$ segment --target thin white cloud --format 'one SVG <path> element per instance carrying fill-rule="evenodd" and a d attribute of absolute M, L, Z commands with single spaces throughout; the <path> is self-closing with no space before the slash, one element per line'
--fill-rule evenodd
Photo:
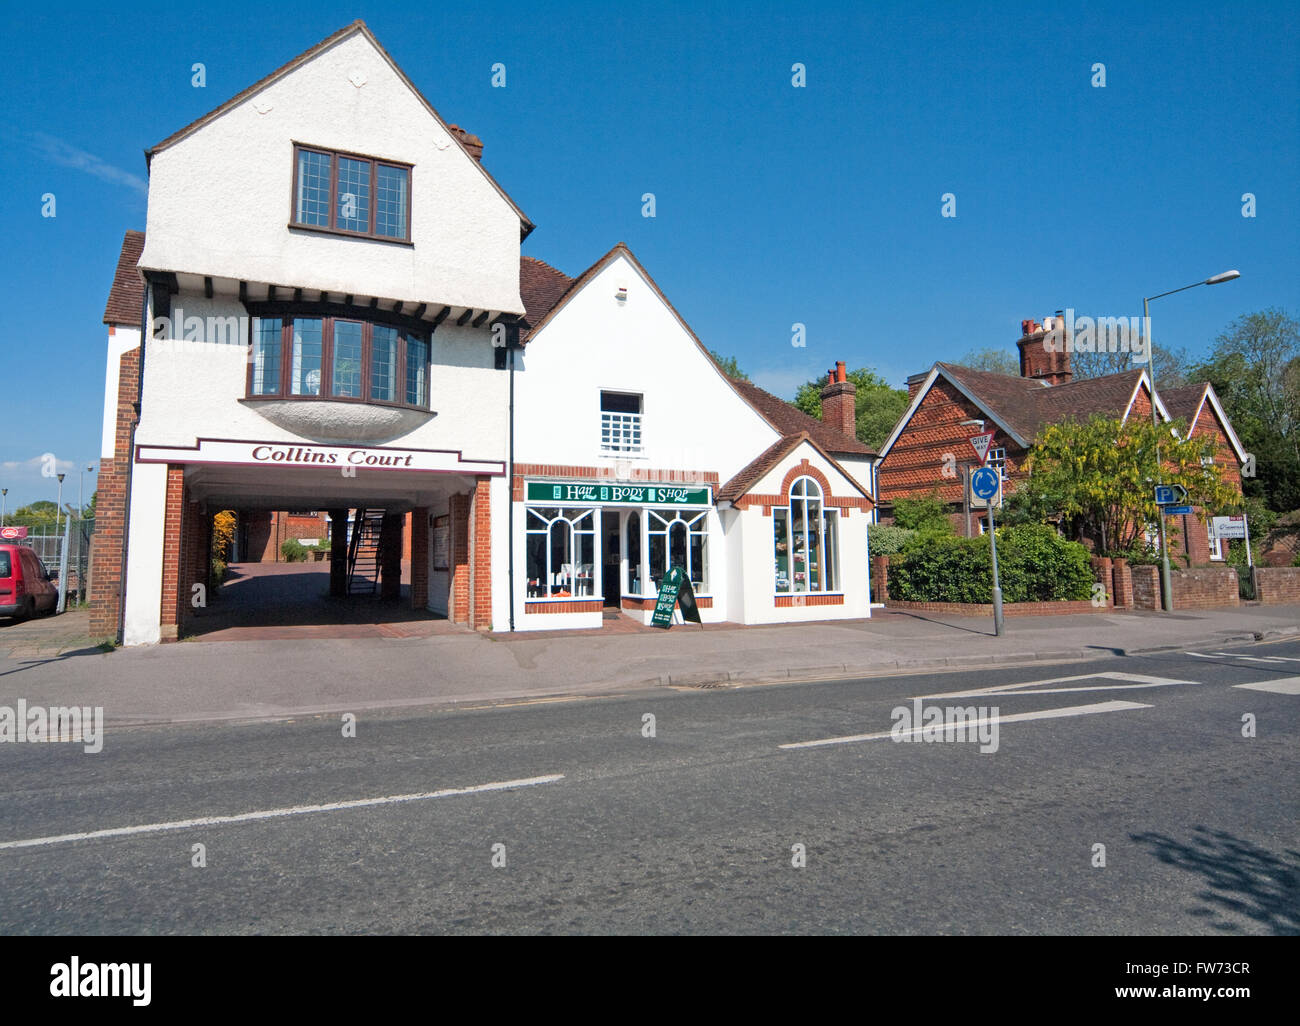
<path fill-rule="evenodd" d="M 43 133 L 36 133 L 32 136 L 37 149 L 49 160 L 60 165 L 82 171 L 112 184 L 128 187 L 143 196 L 147 195 L 148 187 L 145 179 L 105 162 L 95 155 L 71 145 L 61 140 Z"/>
<path fill-rule="evenodd" d="M 28 472 L 39 472 L 46 461 L 44 454 L 21 461 L 6 461 L 0 464 L 0 471 L 7 473 L 13 473 L 24 474 Z M 75 471 L 77 466 L 76 461 L 62 460 L 56 458 L 54 462 L 55 473 L 61 472 L 68 473 Z"/>

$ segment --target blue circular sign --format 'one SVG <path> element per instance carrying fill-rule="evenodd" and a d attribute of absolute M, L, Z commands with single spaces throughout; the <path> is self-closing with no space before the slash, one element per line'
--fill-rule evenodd
<path fill-rule="evenodd" d="M 986 467 L 980 467 L 973 472 L 971 478 L 971 488 L 974 495 L 981 500 L 988 500 L 994 498 L 999 490 L 1000 481 L 999 474 L 994 469 Z"/>

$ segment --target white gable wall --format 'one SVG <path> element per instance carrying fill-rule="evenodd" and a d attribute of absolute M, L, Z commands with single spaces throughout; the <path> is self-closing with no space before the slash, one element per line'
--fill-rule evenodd
<path fill-rule="evenodd" d="M 520 218 L 476 164 L 450 137 L 377 49 L 359 30 L 151 158 L 146 246 L 139 266 L 329 291 L 522 313 L 519 295 Z M 286 229 L 293 213 L 294 142 L 412 164 L 411 245 Z M 360 88 L 349 79 L 354 74 L 365 78 Z"/>
<path fill-rule="evenodd" d="M 636 469 L 715 471 L 723 484 L 780 437 L 731 387 L 634 265 L 619 253 L 565 304 L 528 344 L 519 361 L 516 382 L 516 458 L 518 462 Z M 635 458 L 600 454 L 601 390 L 643 394 L 643 454 Z M 625 303 L 615 299 L 619 286 L 629 290 Z"/>

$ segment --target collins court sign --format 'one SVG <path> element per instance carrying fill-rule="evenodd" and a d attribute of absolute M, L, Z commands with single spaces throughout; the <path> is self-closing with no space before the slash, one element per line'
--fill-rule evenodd
<path fill-rule="evenodd" d="M 142 463 L 202 464 L 256 466 L 279 469 L 307 469 L 352 472 L 359 470 L 386 470 L 404 472 L 450 472 L 496 476 L 505 473 L 502 461 L 466 460 L 459 451 L 397 448 L 301 444 L 297 443 L 202 438 L 192 447 L 137 445 L 136 460 Z"/>

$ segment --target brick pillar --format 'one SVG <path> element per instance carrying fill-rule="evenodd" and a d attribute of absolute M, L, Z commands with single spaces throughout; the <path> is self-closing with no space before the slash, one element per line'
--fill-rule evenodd
<path fill-rule="evenodd" d="M 1209 551 L 1208 528 L 1207 521 L 1199 515 L 1182 516 L 1187 550 L 1190 558 L 1191 566 L 1205 566 L 1211 564 Z"/>
<path fill-rule="evenodd" d="M 380 598 L 386 600 L 396 600 L 400 598 L 402 545 L 402 531 L 404 516 L 400 514 L 385 513 L 382 518 L 379 545 L 379 557 L 381 578 L 380 585 Z"/>
<path fill-rule="evenodd" d="M 1109 596 L 1113 599 L 1113 569 L 1112 560 L 1108 557 L 1094 557 L 1090 559 L 1095 582 L 1102 584 Z"/>
<path fill-rule="evenodd" d="M 420 610 L 426 609 L 428 602 L 429 536 L 430 509 L 426 507 L 415 507 L 409 518 L 410 532 L 409 536 L 411 568 L 411 609 Z"/>
<path fill-rule="evenodd" d="M 331 597 L 342 598 L 347 596 L 348 509 L 329 509 L 331 520 L 330 578 L 329 593 Z"/>
<path fill-rule="evenodd" d="M 890 557 L 886 555 L 878 555 L 872 558 L 872 601 L 886 604 L 888 596 L 887 586 L 889 561 Z"/>
<path fill-rule="evenodd" d="M 470 575 L 469 552 L 470 497 L 468 493 L 449 496 L 450 533 L 451 537 L 451 581 L 449 611 L 449 619 L 455 623 L 468 623 L 470 616 Z"/>
<path fill-rule="evenodd" d="M 127 526 L 126 491 L 128 471 L 132 457 L 131 433 L 136 421 L 135 403 L 138 396 L 140 348 L 136 347 L 120 357 L 114 453 L 113 459 L 101 460 L 97 486 L 99 494 L 96 504 L 96 529 L 91 555 L 92 561 L 89 628 L 92 636 L 119 638 L 124 567 L 122 558 Z"/>
<path fill-rule="evenodd" d="M 203 585 L 203 602 L 207 601 L 207 591 L 213 517 L 203 509 L 201 504 L 187 500 L 182 504 L 182 553 L 177 592 L 178 611 L 177 616 L 178 632 L 183 635 L 195 612 L 195 584 Z"/>
<path fill-rule="evenodd" d="M 470 626 L 478 630 L 490 630 L 492 626 L 492 587 L 490 477 L 479 477 L 471 498 L 471 589 Z"/>
<path fill-rule="evenodd" d="M 167 469 L 166 493 L 162 567 L 162 584 L 160 618 L 162 640 L 175 640 L 179 635 L 179 587 L 184 545 L 182 533 L 184 486 L 184 468 L 180 465 L 169 465 Z"/>
<path fill-rule="evenodd" d="M 1159 568 L 1153 565 L 1130 566 L 1134 608 L 1155 610 L 1161 607 L 1161 591 L 1159 577 Z"/>
<path fill-rule="evenodd" d="M 1133 604 L 1133 586 L 1131 570 L 1125 558 L 1116 558 L 1113 560 L 1112 577 L 1113 585 L 1114 605 L 1119 608 L 1131 608 Z"/>

